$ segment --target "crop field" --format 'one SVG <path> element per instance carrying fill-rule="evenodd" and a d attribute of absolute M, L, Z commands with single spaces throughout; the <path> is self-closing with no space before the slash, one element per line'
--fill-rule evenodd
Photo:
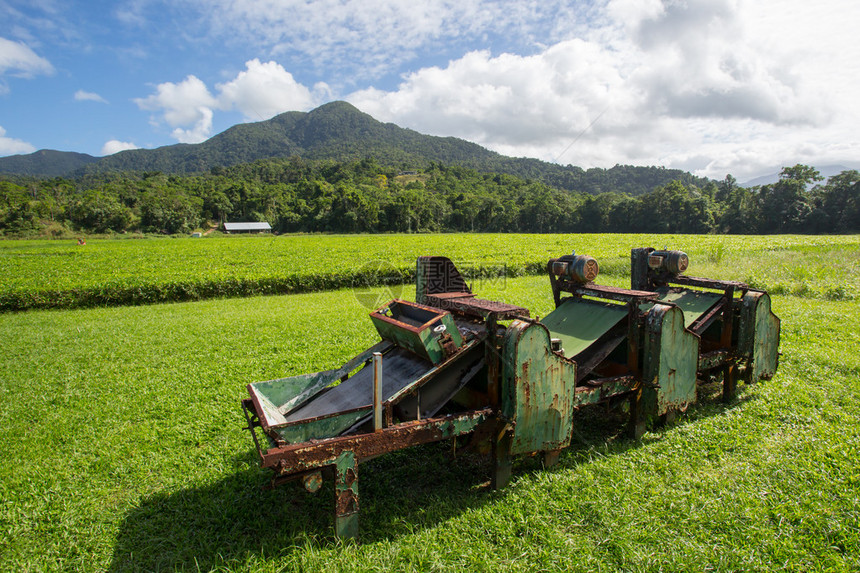
<path fill-rule="evenodd" d="M 644 246 L 683 248 L 699 263 L 712 263 L 706 270 L 757 285 L 766 278 L 779 284 L 777 292 L 790 292 L 813 279 L 819 290 L 812 295 L 837 299 L 858 296 L 860 236 L 743 236 L 625 235 L 599 234 L 573 235 L 442 234 L 438 235 L 302 235 L 156 239 L 92 240 L 80 247 L 73 241 L 0 241 L 0 311 L 39 308 L 73 308 L 198 300 L 218 297 L 307 292 L 410 280 L 417 255 L 444 254 L 477 274 L 493 274 L 503 269 L 507 276 L 542 273 L 547 260 L 575 250 L 581 254 L 590 254 L 600 261 L 605 275 L 628 273 L 630 248 Z M 758 261 L 777 261 L 782 273 L 760 277 Z M 807 258 L 810 268 L 802 268 L 791 261 L 794 252 L 825 255 Z M 856 263 L 835 269 L 825 257 L 835 253 Z M 735 268 L 721 264 L 731 260 Z"/>
<path fill-rule="evenodd" d="M 575 248 L 604 262 L 600 283 L 624 286 L 629 247 L 649 245 L 683 248 L 692 256 L 689 274 L 751 281 L 774 292 L 773 309 L 782 318 L 781 367 L 773 380 L 740 388 L 737 401 L 724 405 L 709 388 L 675 424 L 656 429 L 637 441 L 624 438 L 620 421 L 586 413 L 578 418 L 574 442 L 553 469 L 543 469 L 538 458 L 517 458 L 509 487 L 491 491 L 489 460 L 476 454 L 456 454 L 444 443 L 410 449 L 361 464 L 361 544 L 337 542 L 332 535 L 332 483 L 313 495 L 296 484 L 266 490 L 270 475 L 259 467 L 239 404 L 247 383 L 338 366 L 377 340 L 366 312 L 377 298 L 415 297 L 409 285 L 159 304 L 0 313 L 0 571 L 703 571 L 857 571 L 860 564 L 860 237 L 711 237 L 428 235 L 424 236 L 295 237 L 185 240 L 93 241 L 81 249 L 56 243 L 0 242 L 4 292 L 54 292 L 97 288 L 114 261 L 117 280 L 153 284 L 193 280 L 200 268 L 235 277 L 348 272 L 376 259 L 407 270 L 418 254 L 436 253 L 480 266 L 500 262 L 524 269 Z M 543 316 L 553 307 L 547 278 L 530 276 L 474 279 L 478 295 L 520 304 Z M 258 252 L 259 266 L 247 259 Z"/>

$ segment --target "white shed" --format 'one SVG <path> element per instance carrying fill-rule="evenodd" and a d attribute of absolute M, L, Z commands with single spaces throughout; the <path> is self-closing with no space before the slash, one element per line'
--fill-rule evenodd
<path fill-rule="evenodd" d="M 231 233 L 235 232 L 239 233 L 246 232 L 250 233 L 255 232 L 271 232 L 271 225 L 267 222 L 225 222 L 223 224 L 225 233 Z"/>

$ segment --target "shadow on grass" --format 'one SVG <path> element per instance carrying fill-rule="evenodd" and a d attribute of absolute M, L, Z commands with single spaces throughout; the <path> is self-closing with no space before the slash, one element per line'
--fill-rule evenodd
<path fill-rule="evenodd" d="M 288 555 L 293 551 L 336 544 L 333 531 L 334 490 L 330 479 L 317 494 L 307 493 L 297 481 L 272 489 L 266 488 L 271 474 L 259 468 L 240 471 L 212 484 L 148 497 L 124 517 L 115 545 L 110 571 L 145 571 L 185 569 L 208 570 L 257 558 L 265 559 Z M 363 464 L 359 467 L 360 519 L 360 540 L 364 543 L 395 539 L 437 525 L 470 509 L 504 498 L 505 491 L 492 492 L 489 485 L 491 466 L 489 456 L 461 452 L 452 460 L 450 441 L 394 452 Z M 626 414 L 622 411 L 604 411 L 598 407 L 585 410 L 576 416 L 573 443 L 561 456 L 559 465 L 549 471 L 566 471 L 588 461 L 587 451 L 600 446 L 604 454 L 618 455 L 642 444 L 626 437 Z M 699 418 L 717 415 L 751 398 L 753 393 L 741 391 L 736 402 L 724 405 L 712 388 L 701 388 L 700 403 L 668 427 L 695 422 Z M 541 456 L 515 458 L 513 479 L 534 472 L 543 471 Z M 238 466 L 247 466 L 251 456 L 236 461 Z"/>
<path fill-rule="evenodd" d="M 321 490 L 313 494 L 305 491 L 298 481 L 268 490 L 269 472 L 255 468 L 238 472 L 212 484 L 148 497 L 127 513 L 120 526 L 109 571 L 146 571 L 182 569 L 207 570 L 230 564 L 237 565 L 250 559 L 283 556 L 299 548 L 335 544 L 333 524 L 334 490 L 331 480 L 326 480 Z M 489 462 L 487 457 L 474 454 L 459 455 L 451 461 L 451 446 L 449 442 L 422 446 L 390 454 L 363 464 L 359 467 L 360 519 L 360 540 L 364 543 L 396 538 L 437 524 L 496 497 L 489 492 Z"/>

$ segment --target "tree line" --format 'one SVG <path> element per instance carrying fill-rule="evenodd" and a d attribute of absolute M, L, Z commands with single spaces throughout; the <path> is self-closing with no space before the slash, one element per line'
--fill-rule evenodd
<path fill-rule="evenodd" d="M 353 162 L 309 161 L 294 157 L 212 169 L 206 175 L 170 175 L 159 172 L 118 172 L 66 178 L 41 179 L 9 176 L 0 179 L 0 234 L 11 237 L 126 232 L 179 234 L 226 221 L 268 221 L 276 232 L 384 233 L 389 232 L 621 232 L 770 234 L 775 233 L 860 233 L 860 172 L 847 170 L 825 181 L 815 169 L 804 165 L 783 168 L 777 183 L 747 189 L 739 186 L 732 176 L 698 185 L 686 180 L 675 180 L 636 197 L 614 189 L 599 193 L 563 190 L 538 181 L 433 162 L 419 171 L 403 172 L 368 158 Z"/>

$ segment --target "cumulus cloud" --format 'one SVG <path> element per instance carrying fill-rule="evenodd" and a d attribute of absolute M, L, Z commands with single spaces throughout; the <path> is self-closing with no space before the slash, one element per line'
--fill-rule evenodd
<path fill-rule="evenodd" d="M 48 75 L 53 73 L 54 69 L 48 60 L 37 55 L 32 49 L 22 42 L 17 42 L 0 37 L 0 78 L 6 75 L 22 78 L 32 78 L 38 75 Z M 9 89 L 4 83 L 0 83 L 0 94 L 8 93 Z"/>
<path fill-rule="evenodd" d="M 536 155 L 546 159 L 555 159 L 573 137 L 587 129 L 603 111 L 606 120 L 591 127 L 601 132 L 620 121 L 629 127 L 636 100 L 624 86 L 625 78 L 609 53 L 583 40 L 573 40 L 557 44 L 538 55 L 526 57 L 508 54 L 493 57 L 487 52 L 473 52 L 443 68 L 427 68 L 409 75 L 396 91 L 385 93 L 375 90 L 363 90 L 351 94 L 348 99 L 358 107 L 380 119 L 407 125 L 425 133 L 460 136 L 505 153 Z"/>
<path fill-rule="evenodd" d="M 257 58 L 246 62 L 246 69 L 240 72 L 233 80 L 216 86 L 219 92 L 219 100 L 221 109 L 237 108 L 248 120 L 264 120 L 286 111 L 310 109 L 320 101 L 320 94 L 328 94 L 327 86 L 319 83 L 315 88 L 316 94 L 295 80 L 293 76 L 274 60 L 262 64 Z"/>
<path fill-rule="evenodd" d="M 218 104 L 217 99 L 212 96 L 204 82 L 193 75 L 188 75 L 186 79 L 178 83 L 168 82 L 160 84 L 156 87 L 156 93 L 144 98 L 139 98 L 134 100 L 137 105 L 143 109 L 153 111 L 161 111 L 167 123 L 173 126 L 192 124 L 202 120 L 200 109 L 216 107 Z"/>
<path fill-rule="evenodd" d="M 82 90 L 78 90 L 74 95 L 75 101 L 91 101 L 101 103 L 109 103 L 103 97 L 98 94 L 93 92 L 89 92 Z"/>
<path fill-rule="evenodd" d="M 648 103 L 655 111 L 664 115 L 682 117 L 750 118 L 775 124 L 816 123 L 826 118 L 826 110 L 811 105 L 820 95 L 814 86 L 806 85 L 791 71 L 791 61 L 778 52 L 763 53 L 756 39 L 745 33 L 741 3 L 735 0 L 710 0 L 690 2 L 665 2 L 655 11 L 637 20 L 628 18 L 622 22 L 630 36 L 633 50 L 639 61 L 633 78 L 648 95 Z"/>
<path fill-rule="evenodd" d="M 217 96 L 212 94 L 204 82 L 192 74 L 180 83 L 166 82 L 158 85 L 154 94 L 133 100 L 141 109 L 157 112 L 154 120 L 163 119 L 173 130 L 171 135 L 181 143 L 199 143 L 211 135 L 214 113 L 220 110 L 238 109 L 249 120 L 258 121 L 268 119 L 281 112 L 292 110 L 308 110 L 322 102 L 331 93 L 324 83 L 315 85 L 313 91 L 298 82 L 279 64 L 273 61 L 261 63 L 257 58 L 246 62 L 246 69 L 238 73 L 234 79 L 216 86 Z"/>
<path fill-rule="evenodd" d="M 141 109 L 157 112 L 168 125 L 175 128 L 172 134 L 180 143 L 198 143 L 206 139 L 211 132 L 213 109 L 219 106 L 218 100 L 210 93 L 204 82 L 190 74 L 180 83 L 165 82 L 156 86 L 156 93 L 144 98 L 138 98 L 133 100 Z"/>
<path fill-rule="evenodd" d="M 6 137 L 6 130 L 0 125 L 0 155 L 5 156 L 5 155 L 24 154 L 35 152 L 36 148 L 30 144 L 21 140 Z"/>
<path fill-rule="evenodd" d="M 170 133 L 174 138 L 181 143 L 199 143 L 205 140 L 211 135 L 212 127 L 212 121 L 214 113 L 210 108 L 203 106 L 199 106 L 194 110 L 195 120 L 190 128 L 177 127 Z"/>
<path fill-rule="evenodd" d="M 197 4 L 216 32 L 231 40 L 238 38 L 263 46 L 273 54 L 304 58 L 331 68 L 348 69 L 353 77 L 374 77 L 396 68 L 419 53 L 438 50 L 485 36 L 495 36 L 527 43 L 555 41 L 561 33 L 568 33 L 576 19 L 566 0 L 544 0 L 540 2 L 511 2 L 503 0 L 427 0 L 420 2 L 397 0 L 288 0 L 281 2 L 255 2 L 228 0 L 204 0 Z"/>
<path fill-rule="evenodd" d="M 101 152 L 103 156 L 111 155 L 121 151 L 139 149 L 138 146 L 131 142 L 125 142 L 117 140 L 108 140 L 103 146 Z"/>
<path fill-rule="evenodd" d="M 839 89 L 806 78 L 811 50 L 800 54 L 785 42 L 773 42 L 774 34 L 795 38 L 789 20 L 781 20 L 782 30 L 771 30 L 753 4 L 736 0 L 639 1 L 609 0 L 593 21 L 591 29 L 579 38 L 560 41 L 533 55 L 491 54 L 485 51 L 472 52 L 441 67 L 429 67 L 407 74 L 396 90 L 361 89 L 346 98 L 375 117 L 436 135 L 452 135 L 475 141 L 499 152 L 589 166 L 610 166 L 617 163 L 660 164 L 685 167 L 710 176 L 729 164 L 741 172 L 784 161 L 812 148 L 793 144 L 793 131 L 826 130 L 838 107 L 838 91 L 852 83 L 851 94 L 860 95 L 856 76 L 844 76 Z M 839 66 L 822 57 L 814 60 L 839 76 Z M 826 156 L 831 146 L 822 140 L 817 152 Z M 819 24 L 817 35 L 826 36 L 828 27 Z M 778 133 L 778 145 L 767 144 Z M 754 159 L 755 165 L 742 163 Z"/>

